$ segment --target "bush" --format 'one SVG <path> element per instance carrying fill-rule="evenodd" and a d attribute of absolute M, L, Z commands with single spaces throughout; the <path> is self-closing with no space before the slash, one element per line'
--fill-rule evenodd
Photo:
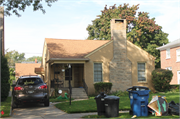
<path fill-rule="evenodd" d="M 165 92 L 170 90 L 170 83 L 172 79 L 173 74 L 172 71 L 164 69 L 157 69 L 153 71 L 152 74 L 152 82 L 154 86 L 155 90 L 162 92 Z"/>
<path fill-rule="evenodd" d="M 10 85 L 8 81 L 9 81 L 9 68 L 7 64 L 7 60 L 4 56 L 3 57 L 1 53 L 1 101 L 5 101 L 7 98 L 9 94 L 10 89 Z"/>
<path fill-rule="evenodd" d="M 15 71 L 14 73 L 15 69 L 13 68 L 9 68 L 10 77 L 9 82 L 11 86 L 13 81 L 14 79 L 15 81 Z"/>
<path fill-rule="evenodd" d="M 173 92 L 179 92 L 179 89 L 180 85 L 176 84 L 178 85 L 170 85 L 170 91 Z"/>
<path fill-rule="evenodd" d="M 106 82 L 97 82 L 99 83 L 95 83 L 94 86 L 96 93 L 105 92 L 107 95 L 109 93 L 112 87 L 112 83 Z"/>

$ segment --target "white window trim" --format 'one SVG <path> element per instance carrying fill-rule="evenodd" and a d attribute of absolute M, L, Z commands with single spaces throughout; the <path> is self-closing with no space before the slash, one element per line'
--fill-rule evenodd
<path fill-rule="evenodd" d="M 180 49 L 178 49 L 176 50 L 176 62 L 180 62 L 180 59 L 178 60 L 178 50 L 179 50 L 179 53 L 180 53 Z M 180 54 L 179 55 L 180 55 Z"/>
<path fill-rule="evenodd" d="M 170 59 L 171 57 L 170 48 L 166 49 L 166 59 Z M 169 51 L 169 58 L 167 55 L 167 51 Z"/>
<path fill-rule="evenodd" d="M 172 67 L 166 67 L 166 69 L 172 71 Z"/>
<path fill-rule="evenodd" d="M 147 83 L 147 75 L 146 62 L 137 62 L 137 82 L 140 83 Z M 144 81 L 138 81 L 138 63 L 145 63 L 145 76 L 146 80 Z"/>
<path fill-rule="evenodd" d="M 93 83 L 103 82 L 103 62 L 93 62 Z M 101 63 L 102 65 L 102 81 L 95 82 L 94 79 L 94 63 Z"/>
<path fill-rule="evenodd" d="M 178 83 L 179 85 L 180 83 L 180 79 L 179 81 L 178 77 L 179 79 L 180 77 L 179 78 L 178 76 L 180 76 L 179 73 L 180 73 L 180 69 L 179 71 L 177 71 L 177 77 Z"/>

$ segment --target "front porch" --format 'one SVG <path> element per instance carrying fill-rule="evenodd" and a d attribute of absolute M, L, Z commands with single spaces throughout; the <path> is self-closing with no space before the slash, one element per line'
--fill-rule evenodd
<path fill-rule="evenodd" d="M 48 81 L 50 92 L 50 96 L 53 96 L 53 91 L 54 93 L 55 89 L 57 90 L 62 90 L 62 95 L 63 97 L 65 92 L 67 92 L 69 94 L 70 94 L 69 87 L 69 77 L 71 80 L 71 86 L 73 91 L 72 92 L 72 93 L 76 92 L 73 90 L 77 90 L 78 88 L 84 88 L 77 91 L 81 91 L 79 93 L 83 92 L 80 90 L 84 90 L 86 93 L 86 97 L 88 94 L 88 89 L 86 83 L 85 85 L 84 76 L 84 64 L 71 64 L 71 68 L 68 67 L 68 64 L 64 63 L 63 64 L 59 63 L 54 63 L 50 65 L 49 66 L 49 76 Z"/>

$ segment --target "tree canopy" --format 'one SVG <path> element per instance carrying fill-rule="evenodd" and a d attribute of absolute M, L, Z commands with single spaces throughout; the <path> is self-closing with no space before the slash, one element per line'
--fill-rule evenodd
<path fill-rule="evenodd" d="M 33 10 L 35 11 L 40 10 L 44 13 L 45 13 L 45 11 L 42 4 L 43 1 L 41 0 L 1 0 L 0 3 L 0 5 L 5 7 L 5 8 L 4 12 L 5 16 L 9 16 L 13 14 L 12 13 L 18 16 L 18 17 L 22 16 L 19 14 L 19 11 L 23 11 L 24 12 L 27 6 L 33 6 Z M 50 8 L 51 4 L 52 3 L 56 1 L 58 0 L 45 0 L 44 3 L 45 1 Z"/>
<path fill-rule="evenodd" d="M 155 23 L 155 18 L 150 18 L 149 13 L 145 12 L 140 12 L 136 13 L 139 8 L 139 4 L 137 5 L 129 6 L 129 4 L 120 5 L 116 8 L 116 4 L 107 8 L 107 4 L 104 8 L 105 9 L 101 11 L 101 15 L 98 15 L 96 19 L 92 21 L 92 25 L 88 25 L 87 30 L 89 35 L 87 39 L 94 40 L 94 39 L 99 40 L 111 40 L 111 36 L 110 21 L 112 18 L 121 19 L 126 19 L 127 23 L 127 30 L 126 28 L 127 34 L 127 40 L 131 42 L 140 47 L 155 57 L 156 57 L 155 63 L 157 68 L 161 67 L 160 66 L 160 51 L 156 50 L 156 48 L 163 45 L 163 43 L 165 44 L 169 43 L 167 38 L 168 34 L 162 31 L 162 27 Z"/>
<path fill-rule="evenodd" d="M 15 66 L 15 63 L 20 63 L 25 60 L 25 53 L 19 53 L 19 52 L 14 50 L 10 51 L 6 50 L 5 58 L 6 56 L 8 63 L 9 66 Z"/>
<path fill-rule="evenodd" d="M 27 63 L 29 61 L 33 61 L 34 62 L 36 58 L 38 62 L 41 62 L 42 57 L 40 56 L 33 56 L 26 59 Z"/>

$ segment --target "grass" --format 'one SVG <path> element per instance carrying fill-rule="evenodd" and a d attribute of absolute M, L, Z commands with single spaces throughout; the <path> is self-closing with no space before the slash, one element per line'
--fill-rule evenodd
<path fill-rule="evenodd" d="M 70 104 L 72 105 L 69 105 L 69 102 L 65 102 L 56 104 L 55 106 L 61 110 L 65 111 L 63 112 L 72 113 L 78 113 L 93 112 L 97 112 L 97 108 L 95 99 L 93 98 L 95 97 L 91 97 L 87 100 L 79 101 L 75 101 Z M 175 103 L 179 103 L 180 92 L 168 92 L 170 93 L 166 92 L 168 93 L 162 93 L 150 94 L 149 97 L 148 101 L 150 102 L 152 98 L 152 96 L 158 95 L 159 96 L 166 96 L 166 98 L 168 102 L 168 103 L 173 100 Z M 124 95 L 126 96 L 120 96 L 119 105 L 119 110 L 130 110 L 130 100 L 128 95 Z"/>
<path fill-rule="evenodd" d="M 11 104 L 11 97 L 8 97 L 5 101 L 1 102 L 0 111 L 1 112 L 2 111 L 5 113 L 3 115 L 0 113 L 1 116 L 0 117 L 7 117 L 11 116 L 8 114 L 10 114 Z"/>
<path fill-rule="evenodd" d="M 138 118 L 179 118 L 179 116 L 178 115 L 168 116 L 162 116 L 158 117 L 153 115 L 149 115 L 148 117 L 135 117 Z M 117 117 L 110 117 L 113 118 L 130 118 L 133 116 L 128 114 L 130 113 L 119 113 L 119 116 Z M 84 118 L 108 118 L 106 116 L 102 115 L 103 116 L 93 115 L 89 115 L 81 117 Z"/>
<path fill-rule="evenodd" d="M 50 97 L 49 102 L 69 102 L 69 99 L 65 99 L 59 100 L 55 98 L 51 98 Z M 72 97 L 71 100 L 74 100 Z"/>

